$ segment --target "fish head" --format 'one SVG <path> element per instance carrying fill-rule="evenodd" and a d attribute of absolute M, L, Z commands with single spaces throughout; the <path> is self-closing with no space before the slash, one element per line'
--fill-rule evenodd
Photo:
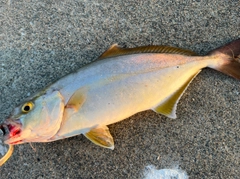
<path fill-rule="evenodd" d="M 14 145 L 23 143 L 28 142 L 47 142 L 51 137 L 55 135 L 60 128 L 61 123 L 64 109 L 64 100 L 59 91 L 53 91 L 44 92 L 38 94 L 26 100 L 13 110 L 13 111 L 9 118 L 4 121 L 0 126 L 3 133 L 3 139 L 4 143 Z"/>

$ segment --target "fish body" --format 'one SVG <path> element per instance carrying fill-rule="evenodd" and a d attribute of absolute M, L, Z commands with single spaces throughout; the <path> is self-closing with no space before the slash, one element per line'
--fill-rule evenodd
<path fill-rule="evenodd" d="M 114 45 L 101 55 L 98 60 L 84 67 L 73 73 L 66 76 L 27 99 L 17 107 L 14 110 L 11 115 L 0 127 L 4 134 L 4 142 L 10 145 L 14 145 L 29 142 L 48 142 L 66 138 L 80 134 L 83 134 L 94 143 L 103 147 L 113 149 L 114 145 L 113 139 L 108 129 L 107 125 L 120 121 L 139 112 L 151 109 L 170 118 L 176 118 L 176 108 L 179 100 L 186 89 L 197 74 L 205 67 L 209 67 L 236 78 L 240 80 L 240 65 L 239 61 L 240 49 L 240 38 L 230 43 L 211 52 L 206 56 L 198 56 L 193 52 L 176 48 L 163 46 L 158 46 L 140 47 L 129 49 L 124 49 Z"/>
<path fill-rule="evenodd" d="M 80 90 L 85 99 L 84 104 L 76 111 L 72 108 L 66 108 L 66 114 L 63 119 L 61 127 L 54 139 L 60 139 L 84 133 L 97 126 L 108 125 L 122 120 L 138 112 L 153 109 L 173 94 L 178 89 L 190 80 L 203 68 L 209 65 L 215 65 L 214 57 L 186 57 L 181 55 L 163 54 L 132 54 L 134 55 L 129 55 L 110 58 L 105 60 L 101 60 L 86 67 L 73 74 L 67 76 L 51 86 L 52 89 L 59 89 L 60 92 L 65 100 L 65 107 L 69 100 L 74 94 L 75 91 Z M 174 110 L 172 114 L 167 115 L 172 118 L 176 117 Z"/>

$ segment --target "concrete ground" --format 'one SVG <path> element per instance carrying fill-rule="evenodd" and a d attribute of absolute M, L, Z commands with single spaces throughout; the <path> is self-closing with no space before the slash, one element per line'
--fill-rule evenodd
<path fill-rule="evenodd" d="M 118 43 L 123 46 L 131 47 L 154 44 L 168 45 L 190 49 L 195 51 L 202 55 L 215 48 L 240 37 L 240 5 L 239 0 L 167 0 L 121 0 L 117 1 L 109 0 L 64 0 L 60 1 L 0 0 L 0 121 L 5 120 L 14 107 L 25 98 L 48 84 L 94 60 L 113 43 Z M 144 167 L 151 164 L 159 168 L 167 168 L 177 166 L 186 171 L 190 178 L 240 178 L 240 116 L 239 112 L 240 98 L 239 81 L 210 69 L 204 69 L 192 83 L 180 101 L 177 112 L 178 118 L 174 120 L 155 113 L 151 111 L 141 112 L 121 122 L 109 126 L 115 141 L 115 147 L 113 151 L 101 148 L 93 144 L 82 135 L 50 143 L 33 143 L 34 151 L 29 144 L 17 145 L 13 155 L 0 170 L 0 179 L 21 178 L 81 178 L 85 179 L 92 178 L 130 178 L 142 178 Z"/>

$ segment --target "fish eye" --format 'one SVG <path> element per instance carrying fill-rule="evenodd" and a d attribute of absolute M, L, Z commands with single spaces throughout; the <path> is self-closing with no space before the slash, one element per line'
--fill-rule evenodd
<path fill-rule="evenodd" d="M 32 109 L 34 105 L 32 102 L 29 102 L 25 103 L 22 107 L 22 112 L 27 113 L 32 110 Z"/>

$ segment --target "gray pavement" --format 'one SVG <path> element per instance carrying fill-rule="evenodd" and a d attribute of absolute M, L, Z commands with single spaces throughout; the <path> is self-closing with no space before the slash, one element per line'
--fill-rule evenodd
<path fill-rule="evenodd" d="M 118 43 L 123 46 L 130 47 L 153 44 L 169 45 L 191 49 L 203 55 L 210 50 L 240 37 L 240 0 L 134 0 L 121 0 L 117 1 L 109 0 L 83 0 L 79 1 L 67 0 L 58 1 L 0 0 L 0 121 L 4 120 L 18 103 L 29 95 L 44 87 L 48 84 L 94 60 L 113 43 Z M 150 164 L 160 168 L 166 168 L 178 165 L 181 169 L 186 171 L 191 178 L 240 178 L 240 117 L 239 112 L 240 96 L 239 81 L 236 80 L 210 69 L 205 69 L 196 78 L 183 96 L 178 106 L 177 114 L 178 118 L 173 120 L 149 111 L 139 113 L 121 122 L 109 126 L 115 141 L 115 147 L 113 151 L 101 148 L 93 144 L 82 135 L 50 143 L 33 143 L 34 151 L 29 144 L 16 146 L 14 154 L 0 170 L 0 179 L 21 178 L 81 178 L 85 179 L 92 178 L 124 178 L 142 178 L 144 167 Z"/>

